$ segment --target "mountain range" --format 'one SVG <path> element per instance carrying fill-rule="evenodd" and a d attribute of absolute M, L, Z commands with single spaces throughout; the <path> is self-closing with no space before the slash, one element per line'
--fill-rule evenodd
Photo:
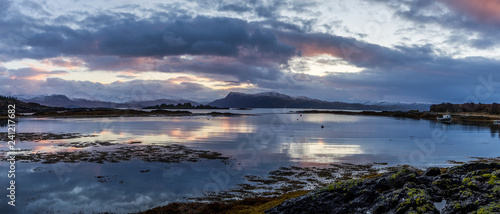
<path fill-rule="evenodd" d="M 366 110 L 429 110 L 430 104 L 406 103 L 391 103 L 387 102 L 367 103 L 362 103 L 332 102 L 324 101 L 307 97 L 294 97 L 276 92 L 267 92 L 254 94 L 250 94 L 235 92 L 231 92 L 225 97 L 209 103 L 207 105 L 223 108 L 303 108 L 326 109 Z M 199 105 L 200 103 L 191 100 L 183 99 L 173 100 L 175 99 L 162 99 L 143 101 L 131 101 L 123 103 L 110 102 L 97 100 L 79 99 L 71 99 L 64 95 L 46 95 L 29 98 L 19 98 L 25 102 L 30 102 L 52 107 L 76 108 L 80 107 L 89 108 L 97 108 L 101 107 L 108 108 L 140 108 L 164 104 L 171 104 L 175 105 L 179 103 L 190 103 L 193 105 Z"/>
<path fill-rule="evenodd" d="M 428 110 L 429 105 L 423 104 L 419 105 L 411 104 L 393 104 L 383 103 L 384 105 L 338 102 L 331 102 L 314 99 L 307 97 L 294 97 L 276 92 L 268 92 L 253 94 L 249 94 L 234 92 L 230 92 L 225 98 L 216 100 L 208 104 L 217 107 L 242 108 L 304 108 L 327 109 L 365 110 Z"/>
<path fill-rule="evenodd" d="M 190 103 L 194 105 L 199 105 L 198 103 L 190 100 L 186 100 L 182 99 L 178 100 L 166 99 L 162 99 L 143 101 L 131 101 L 123 103 L 110 102 L 97 100 L 79 99 L 71 99 L 64 95 L 49 95 L 47 96 L 39 96 L 32 98 L 28 99 L 24 98 L 20 98 L 21 101 L 28 102 L 38 103 L 42 105 L 53 107 L 78 108 L 82 107 L 86 108 L 140 108 L 150 106 L 165 104 Z"/>

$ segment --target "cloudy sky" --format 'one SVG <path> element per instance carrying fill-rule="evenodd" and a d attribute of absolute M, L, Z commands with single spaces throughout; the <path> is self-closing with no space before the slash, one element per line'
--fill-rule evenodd
<path fill-rule="evenodd" d="M 361 102 L 372 101 L 427 102 L 500 102 L 500 0 L 359 0 L 319 2 L 259 0 L 243 2 L 213 0 L 201 1 L 97 1 L 52 0 L 38 1 L 12 1 L 0 0 L 0 94 L 21 95 L 63 94 L 70 97 L 106 100 L 119 102 L 179 97 L 201 101 L 208 101 L 223 97 L 231 91 L 251 93 L 276 91 L 294 96 L 304 96 L 331 101 Z"/>

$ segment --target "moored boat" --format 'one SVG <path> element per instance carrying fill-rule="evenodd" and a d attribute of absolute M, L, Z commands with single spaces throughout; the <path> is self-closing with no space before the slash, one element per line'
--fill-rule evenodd
<path fill-rule="evenodd" d="M 444 115 L 441 117 L 436 117 L 437 121 L 440 122 L 445 123 L 449 123 L 453 120 L 452 119 L 451 115 Z"/>

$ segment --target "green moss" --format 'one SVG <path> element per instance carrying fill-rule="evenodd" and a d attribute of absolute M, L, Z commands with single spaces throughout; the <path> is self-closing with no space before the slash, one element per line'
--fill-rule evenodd
<path fill-rule="evenodd" d="M 483 214 L 492 213 L 496 213 L 500 212 L 500 203 L 491 203 L 485 206 L 480 207 L 477 211 L 471 212 L 474 214 Z"/>
<path fill-rule="evenodd" d="M 401 202 L 399 204 L 396 209 L 396 213 L 423 213 L 428 212 L 432 210 L 435 210 L 435 206 L 430 202 L 430 198 L 426 191 L 422 189 L 405 187 L 404 191 L 406 192 L 407 197 Z"/>
<path fill-rule="evenodd" d="M 334 191 L 339 191 L 348 192 L 351 188 L 356 186 L 363 182 L 365 180 L 363 179 L 349 179 L 351 180 L 339 181 L 334 183 L 326 187 L 327 190 Z"/>
<path fill-rule="evenodd" d="M 402 169 L 396 173 L 394 174 L 390 177 L 392 180 L 396 180 L 397 179 L 402 175 L 410 172 L 408 169 L 404 168 Z"/>
<path fill-rule="evenodd" d="M 419 196 L 423 196 L 427 195 L 424 193 L 426 192 L 420 189 L 414 188 L 412 188 L 408 190 L 408 196 L 412 197 Z"/>
<path fill-rule="evenodd" d="M 480 175 L 484 178 L 489 178 L 493 175 L 487 173 L 485 174 Z"/>
<path fill-rule="evenodd" d="M 455 185 L 450 179 L 439 179 L 432 182 L 433 185 L 442 189 L 451 189 L 455 187 L 456 187 L 456 183 Z"/>
<path fill-rule="evenodd" d="M 486 174 L 484 175 L 489 175 L 488 178 L 489 178 L 488 183 L 488 184 L 493 185 L 500 185 L 500 181 L 497 176 L 497 175 Z"/>
<path fill-rule="evenodd" d="M 492 189 L 493 194 L 496 194 L 494 195 L 500 196 L 500 185 L 498 185 L 493 188 Z"/>
<path fill-rule="evenodd" d="M 475 186 L 474 182 L 472 181 L 474 180 L 468 177 L 467 177 L 463 179 L 462 182 L 464 184 L 467 186 Z"/>
<path fill-rule="evenodd" d="M 470 190 L 467 189 L 463 191 L 460 191 L 460 198 L 462 199 L 466 199 L 474 195 Z"/>
<path fill-rule="evenodd" d="M 417 212 L 420 213 L 425 213 L 427 212 L 435 209 L 435 206 L 433 204 L 427 203 L 421 206 L 417 207 Z"/>

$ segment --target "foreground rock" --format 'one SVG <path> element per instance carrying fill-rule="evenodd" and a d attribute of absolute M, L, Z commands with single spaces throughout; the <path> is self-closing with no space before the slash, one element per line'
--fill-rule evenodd
<path fill-rule="evenodd" d="M 446 169 L 432 168 L 424 172 L 410 168 L 404 168 L 398 171 L 387 173 L 376 178 L 366 179 L 354 179 L 338 182 L 296 198 L 290 199 L 275 207 L 267 210 L 265 213 L 397 213 L 500 213 L 500 165 L 497 161 L 488 163 L 470 163 Z"/>

